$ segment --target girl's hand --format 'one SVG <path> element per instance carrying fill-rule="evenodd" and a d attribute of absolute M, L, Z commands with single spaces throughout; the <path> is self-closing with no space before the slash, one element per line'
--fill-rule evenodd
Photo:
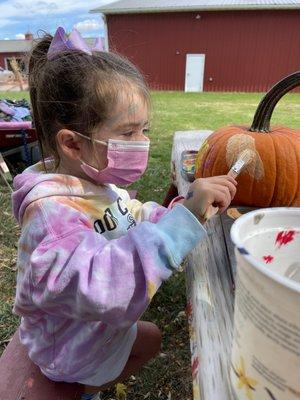
<path fill-rule="evenodd" d="M 207 210 L 211 205 L 219 207 L 219 212 L 222 213 L 227 209 L 236 193 L 236 187 L 237 183 L 235 179 L 226 175 L 224 176 L 219 176 L 207 178 L 201 178 L 197 179 L 190 185 L 188 193 L 183 203 L 183 205 L 189 209 L 199 220 L 201 223 L 205 223 L 204 216 Z"/>

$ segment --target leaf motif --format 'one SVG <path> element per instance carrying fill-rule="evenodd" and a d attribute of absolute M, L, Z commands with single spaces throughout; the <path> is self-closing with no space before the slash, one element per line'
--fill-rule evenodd
<path fill-rule="evenodd" d="M 265 173 L 264 172 L 264 168 L 263 163 L 259 154 L 257 151 L 258 150 L 254 150 L 256 155 L 254 159 L 256 161 L 252 163 L 245 167 L 245 172 L 248 172 L 249 175 L 253 177 L 258 181 L 264 178 Z"/>
<path fill-rule="evenodd" d="M 254 139 L 250 136 L 245 134 L 235 134 L 230 137 L 227 142 L 226 149 L 226 162 L 229 169 L 233 164 L 234 164 L 237 159 L 237 157 L 240 153 L 246 149 L 256 150 L 255 149 L 255 143 Z"/>
<path fill-rule="evenodd" d="M 257 180 L 260 180 L 265 176 L 263 163 L 259 154 L 255 146 L 255 140 L 252 136 L 245 134 L 237 134 L 230 137 L 227 142 L 226 149 L 226 162 L 229 170 L 233 165 L 237 161 L 239 156 L 243 151 L 248 149 L 254 151 L 256 155 L 253 159 L 245 169 L 246 172 L 252 177 Z"/>

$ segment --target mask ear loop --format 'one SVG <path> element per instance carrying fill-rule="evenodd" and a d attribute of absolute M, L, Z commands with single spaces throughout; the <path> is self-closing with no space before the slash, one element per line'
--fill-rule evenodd
<path fill-rule="evenodd" d="M 91 142 L 92 150 L 94 154 L 98 154 L 97 153 L 95 150 L 95 143 L 98 143 L 104 145 L 108 147 L 108 143 L 100 140 L 94 139 L 88 136 L 86 136 L 79 132 L 73 130 L 72 132 L 83 138 L 88 140 Z M 88 165 L 90 165 L 86 163 L 86 162 L 81 159 L 80 158 L 81 163 Z M 95 158 L 98 164 L 99 164 L 99 160 L 96 155 Z M 107 158 L 107 152 L 106 154 L 106 160 Z M 107 164 L 106 166 L 103 168 L 106 168 Z"/>
<path fill-rule="evenodd" d="M 72 132 L 75 133 L 81 137 L 90 141 L 93 143 L 98 143 L 102 144 L 106 146 L 108 146 L 108 143 L 107 142 L 96 139 L 90 138 L 92 137 L 86 136 L 84 135 L 79 132 L 73 130 Z"/>
<path fill-rule="evenodd" d="M 97 165 L 97 169 L 99 170 L 99 167 L 98 167 L 100 164 L 97 154 L 95 143 L 96 143 L 98 142 L 94 139 L 93 134 L 92 135 L 89 139 L 91 143 L 93 154 L 95 160 Z M 106 143 L 104 142 L 101 143 L 101 140 L 100 143 L 101 144 Z M 106 153 L 106 160 L 107 158 L 107 151 Z"/>

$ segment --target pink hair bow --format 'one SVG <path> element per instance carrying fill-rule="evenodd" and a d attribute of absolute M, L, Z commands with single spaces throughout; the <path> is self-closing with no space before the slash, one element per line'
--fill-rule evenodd
<path fill-rule="evenodd" d="M 68 36 L 65 31 L 63 27 L 58 27 L 52 40 L 49 48 L 47 54 L 47 59 L 51 60 L 57 56 L 60 53 L 67 50 L 76 50 L 84 52 L 92 56 L 92 51 L 104 51 L 103 45 L 101 39 L 102 38 L 97 38 L 94 43 L 93 46 L 89 46 L 82 37 L 78 31 L 74 28 Z"/>

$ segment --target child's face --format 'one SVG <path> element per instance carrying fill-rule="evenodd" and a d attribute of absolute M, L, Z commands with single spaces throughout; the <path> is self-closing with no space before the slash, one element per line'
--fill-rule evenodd
<path fill-rule="evenodd" d="M 112 114 L 99 130 L 93 134 L 93 139 L 107 142 L 110 139 L 133 141 L 145 141 L 149 140 L 146 135 L 149 129 L 149 112 L 147 103 L 139 94 L 134 92 L 130 97 L 125 94 L 121 96 L 119 101 Z M 107 166 L 107 147 L 98 143 L 94 143 L 93 148 L 93 155 L 90 154 L 91 148 L 89 145 L 84 149 L 85 153 L 81 157 L 91 165 L 100 170 Z"/>

